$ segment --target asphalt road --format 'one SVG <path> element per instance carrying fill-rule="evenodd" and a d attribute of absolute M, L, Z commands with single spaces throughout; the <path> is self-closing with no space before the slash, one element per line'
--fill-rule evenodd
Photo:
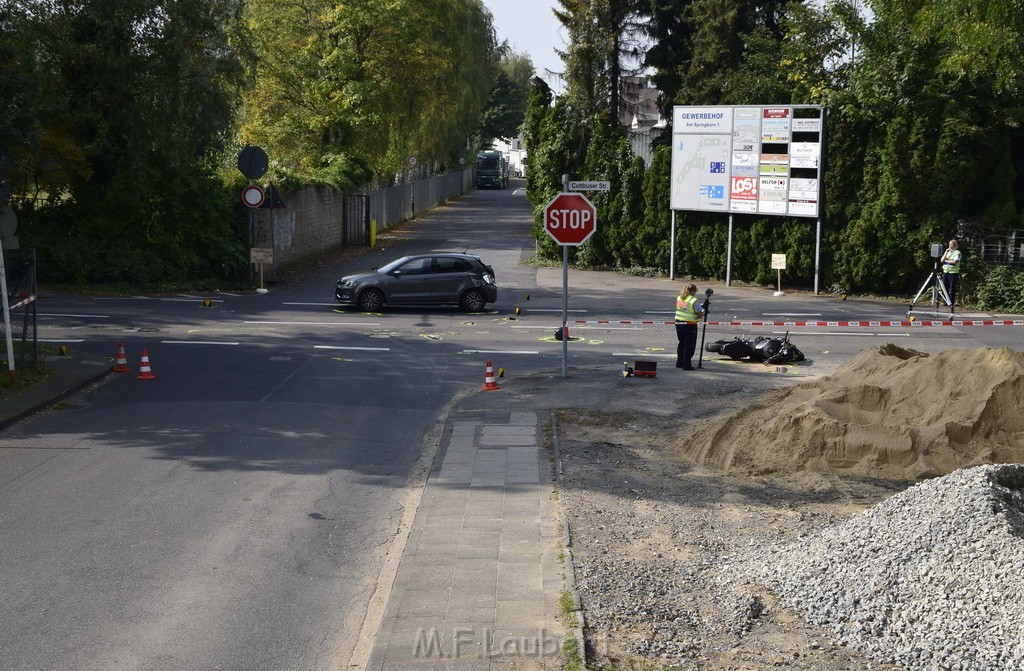
<path fill-rule="evenodd" d="M 123 341 L 133 366 L 146 348 L 156 381 L 116 375 L 58 409 L 41 413 L 0 433 L 0 645 L 3 669 L 315 669 L 347 667 L 388 546 L 433 454 L 431 434 L 452 398 L 481 389 L 486 358 L 513 375 L 560 370 L 562 345 L 551 337 L 562 318 L 562 269 L 521 265 L 533 252 L 532 211 L 523 194 L 510 190 L 474 193 L 384 236 L 378 248 L 290 275 L 267 294 L 113 298 L 45 295 L 39 300 L 39 337 L 111 357 Z M 680 282 L 572 271 L 570 278 L 571 336 L 569 366 L 608 366 L 613 373 L 625 358 L 673 357 L 676 342 L 672 326 L 638 323 L 668 321 Z M 454 309 L 391 309 L 374 316 L 334 307 L 333 283 L 342 273 L 376 266 L 404 253 L 425 250 L 471 251 L 496 268 L 500 300 L 484 314 L 466 315 Z M 788 331 L 819 371 L 835 367 L 863 347 L 886 341 L 925 351 L 986 345 L 1020 347 L 1021 327 L 796 328 L 712 326 L 706 339 Z M 712 319 L 775 320 L 905 319 L 906 304 L 835 299 L 798 292 L 775 298 L 770 290 L 714 286 Z M 725 364 L 706 356 L 708 371 Z"/>

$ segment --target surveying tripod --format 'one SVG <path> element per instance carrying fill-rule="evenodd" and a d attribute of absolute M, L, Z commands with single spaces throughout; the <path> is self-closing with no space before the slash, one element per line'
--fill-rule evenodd
<path fill-rule="evenodd" d="M 942 280 L 942 274 L 940 268 L 941 259 L 936 259 L 934 267 L 926 280 L 911 302 L 907 314 L 908 318 L 915 311 L 914 307 L 924 293 L 931 287 L 931 311 L 917 311 L 927 314 L 932 314 L 938 316 L 938 303 L 940 294 L 945 303 L 950 309 L 950 317 L 953 317 L 953 303 Z"/>

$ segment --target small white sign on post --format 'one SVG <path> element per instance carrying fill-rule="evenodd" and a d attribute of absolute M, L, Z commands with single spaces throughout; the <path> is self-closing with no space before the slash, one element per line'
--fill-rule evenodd
<path fill-rule="evenodd" d="M 610 191 L 610 181 L 568 181 L 568 191 Z"/>
<path fill-rule="evenodd" d="M 784 293 L 781 288 L 781 271 L 786 269 L 786 254 L 775 254 L 773 253 L 771 257 L 771 268 L 777 270 L 778 274 L 778 289 L 774 295 L 777 296 L 782 296 Z"/>
<path fill-rule="evenodd" d="M 250 259 L 251 263 L 269 264 L 273 263 L 273 248 L 250 248 Z"/>
<path fill-rule="evenodd" d="M 264 286 L 264 264 L 273 264 L 273 248 L 250 248 L 250 262 L 259 265 L 260 285 L 256 293 L 263 294 L 268 291 Z"/>

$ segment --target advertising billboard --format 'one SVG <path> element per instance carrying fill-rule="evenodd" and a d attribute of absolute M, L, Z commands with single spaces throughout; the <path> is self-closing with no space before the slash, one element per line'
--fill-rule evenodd
<path fill-rule="evenodd" d="M 820 212 L 823 109 L 816 106 L 678 106 L 673 108 L 673 133 L 670 202 L 672 210 L 761 214 L 781 216 L 818 217 Z"/>

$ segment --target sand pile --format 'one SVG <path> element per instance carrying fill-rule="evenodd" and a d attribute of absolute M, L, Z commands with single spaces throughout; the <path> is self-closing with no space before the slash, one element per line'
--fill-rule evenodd
<path fill-rule="evenodd" d="M 940 476 L 961 468 L 991 463 L 1024 463 L 1024 354 L 1006 348 L 996 349 L 949 350 L 931 355 L 888 344 L 863 350 L 831 376 L 766 394 L 743 410 L 689 427 L 689 432 L 676 440 L 676 448 L 689 460 L 737 475 L 791 474 L 804 470 L 895 479 L 915 479 Z"/>

